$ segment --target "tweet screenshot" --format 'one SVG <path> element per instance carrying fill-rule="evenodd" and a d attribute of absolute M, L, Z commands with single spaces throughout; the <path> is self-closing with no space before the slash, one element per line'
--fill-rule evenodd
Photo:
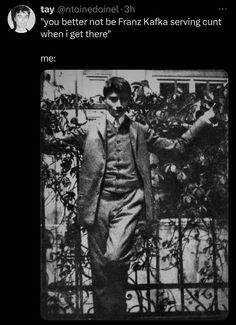
<path fill-rule="evenodd" d="M 229 316 L 228 273 L 229 224 L 228 202 L 229 100 L 231 73 L 229 58 L 233 42 L 226 39 L 230 29 L 229 13 L 232 9 L 221 1 L 209 7 L 203 2 L 189 2 L 187 6 L 178 1 L 173 5 L 156 1 L 136 1 L 128 0 L 106 1 L 91 0 L 35 1 L 8 1 L 5 12 L 5 32 L 9 44 L 6 51 L 10 69 L 8 86 L 10 95 L 8 101 L 14 110 L 8 112 L 14 135 L 14 150 L 21 150 L 13 161 L 21 176 L 21 214 L 24 210 L 28 236 L 26 251 L 35 246 L 31 255 L 35 261 L 35 275 L 40 268 L 40 275 L 34 277 L 32 285 L 37 292 L 37 300 L 32 299 L 34 314 L 40 321 L 105 320 L 226 320 Z M 27 271 L 33 279 L 33 267 Z"/>

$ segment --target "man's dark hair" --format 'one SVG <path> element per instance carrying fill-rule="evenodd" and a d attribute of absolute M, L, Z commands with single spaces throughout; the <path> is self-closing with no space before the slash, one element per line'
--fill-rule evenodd
<path fill-rule="evenodd" d="M 11 15 L 14 26 L 15 29 L 16 27 L 16 23 L 14 19 L 15 18 L 17 13 L 22 12 L 27 12 L 29 16 L 30 14 L 30 10 L 27 6 L 23 5 L 19 5 L 15 7 L 11 10 Z"/>
<path fill-rule="evenodd" d="M 127 94 L 128 98 L 131 98 L 131 88 L 129 82 L 123 78 L 119 77 L 113 77 L 107 80 L 106 79 L 105 85 L 103 90 L 103 94 L 105 98 L 110 94 L 113 92 L 115 92 L 118 94 Z"/>

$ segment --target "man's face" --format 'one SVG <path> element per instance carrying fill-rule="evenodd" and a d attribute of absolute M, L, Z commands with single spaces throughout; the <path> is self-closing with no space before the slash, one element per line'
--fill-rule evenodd
<path fill-rule="evenodd" d="M 105 103 L 107 107 L 110 114 L 114 117 L 121 117 L 126 111 L 129 101 L 129 96 L 125 93 L 118 94 L 115 92 L 110 93 L 105 99 Z"/>
<path fill-rule="evenodd" d="M 17 27 L 17 28 L 22 30 L 25 29 L 28 21 L 29 17 L 28 13 L 24 11 L 19 11 L 21 12 L 16 13 L 16 15 L 14 19 L 16 23 Z"/>

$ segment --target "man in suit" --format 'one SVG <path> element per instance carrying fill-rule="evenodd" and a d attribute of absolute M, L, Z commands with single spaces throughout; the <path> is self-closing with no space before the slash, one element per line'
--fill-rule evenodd
<path fill-rule="evenodd" d="M 132 244 L 138 217 L 143 210 L 149 222 L 155 219 L 150 170 L 149 152 L 157 153 L 161 150 L 176 152 L 183 151 L 186 146 L 199 135 L 206 126 L 211 124 L 210 120 L 214 115 L 213 110 L 209 111 L 199 118 L 189 130 L 179 138 L 175 140 L 162 138 L 147 126 L 131 120 L 125 113 L 131 98 L 131 87 L 125 79 L 118 77 L 112 77 L 106 81 L 104 89 L 104 101 L 107 107 L 107 114 L 96 122 L 87 123 L 71 136 L 62 137 L 62 143 L 68 143 L 77 147 L 83 154 L 83 160 L 80 171 L 78 199 L 78 224 L 86 227 L 88 231 L 88 238 L 93 282 L 95 315 L 97 319 L 125 319 L 126 309 L 126 299 L 125 299 L 128 270 L 132 251 Z"/>

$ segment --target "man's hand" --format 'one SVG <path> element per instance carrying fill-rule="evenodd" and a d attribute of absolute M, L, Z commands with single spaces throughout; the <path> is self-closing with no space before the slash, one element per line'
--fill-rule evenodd
<path fill-rule="evenodd" d="M 213 109 L 214 105 L 207 111 L 206 111 L 202 117 L 202 119 L 204 119 L 207 123 L 212 124 L 213 121 L 212 121 L 215 116 L 215 113 Z"/>

